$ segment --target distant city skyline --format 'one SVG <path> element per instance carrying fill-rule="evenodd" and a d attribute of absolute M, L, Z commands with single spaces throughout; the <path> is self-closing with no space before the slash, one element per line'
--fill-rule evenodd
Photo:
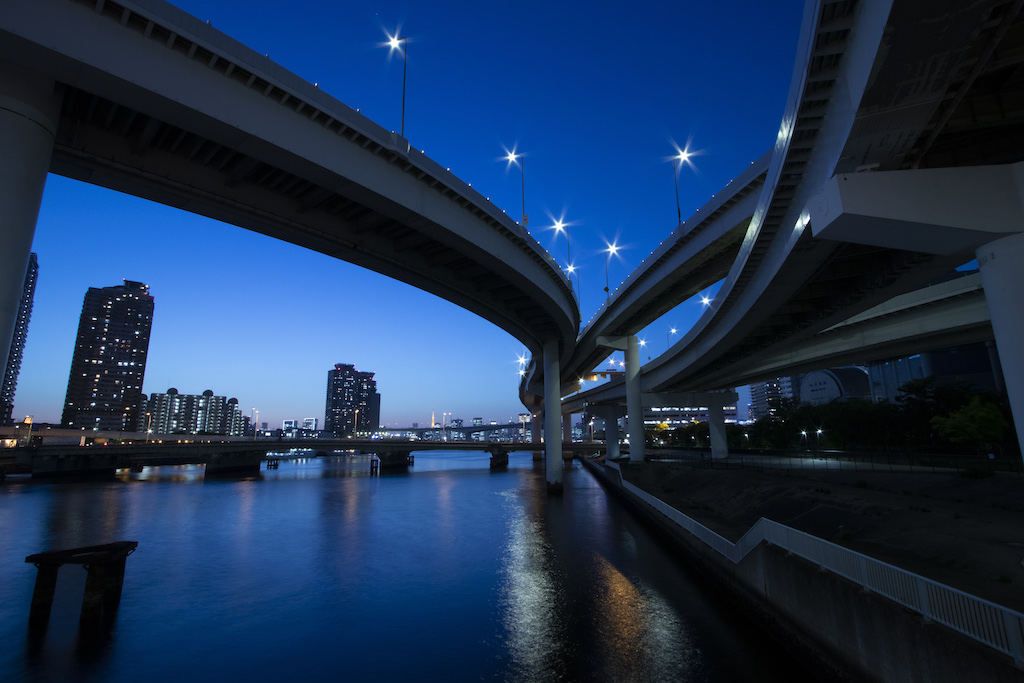
<path fill-rule="evenodd" d="M 768 7 L 754 1 L 724 8 L 666 5 L 648 13 L 606 12 L 578 3 L 556 6 L 526 3 L 512 16 L 500 8 L 440 2 L 429 8 L 398 2 L 355 11 L 324 2 L 296 2 L 284 13 L 277 4 L 186 0 L 176 5 L 274 60 L 382 125 L 398 131 L 402 106 L 402 70 L 408 67 L 405 135 L 415 145 L 519 220 L 524 191 L 530 232 L 560 263 L 572 257 L 584 325 L 604 301 L 605 280 L 614 289 L 671 231 L 678 221 L 673 175 L 676 171 L 684 220 L 769 147 L 775 139 L 791 74 L 802 4 L 793 0 Z M 237 399 L 243 415 L 256 410 L 270 424 L 323 415 L 323 371 L 340 360 L 373 369 L 384 401 L 381 422 L 395 427 L 427 422 L 431 413 L 503 421 L 519 414 L 517 358 L 528 352 L 519 341 L 479 318 L 436 297 L 349 264 L 216 221 L 52 175 L 47 183 L 33 248 L 39 255 L 40 275 L 13 415 L 57 423 L 73 349 L 76 314 L 85 290 L 131 280 L 147 282 L 158 306 L 143 391 L 199 393 L 209 387 Z M 687 302 L 642 333 L 653 357 L 688 330 L 703 308 L 697 300 Z M 414 45 L 408 66 L 382 43 L 399 27 Z M 690 163 L 677 170 L 671 160 L 678 146 L 696 152 Z M 525 177 L 504 158 L 512 151 L 529 157 Z M 664 40 L 665 29 L 679 28 L 680 40 Z M 615 258 L 606 254 L 609 243 L 619 247 Z"/>

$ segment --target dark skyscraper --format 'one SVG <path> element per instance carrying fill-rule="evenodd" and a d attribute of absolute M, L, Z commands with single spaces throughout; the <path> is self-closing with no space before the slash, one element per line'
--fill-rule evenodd
<path fill-rule="evenodd" d="M 346 436 L 356 432 L 363 433 L 376 431 L 379 427 L 380 405 L 380 397 L 376 390 L 376 382 L 373 378 L 374 373 L 356 371 L 353 365 L 345 364 L 336 364 L 333 370 L 329 370 L 325 414 L 325 430 L 339 436 Z"/>
<path fill-rule="evenodd" d="M 125 431 L 134 431 L 137 425 L 139 405 L 143 398 L 142 389 L 154 307 L 154 301 L 145 284 L 125 280 L 124 285 L 104 288 L 90 288 L 85 296 L 71 368 L 62 420 L 62 425 L 73 428 Z"/>
<path fill-rule="evenodd" d="M 22 361 L 28 326 L 32 311 L 34 295 L 38 274 L 37 254 L 31 253 L 29 259 L 28 267 L 26 271 L 24 285 L 13 336 L 8 357 L 7 365 L 0 390 L 0 425 L 11 423 L 12 413 L 15 391 Z"/>

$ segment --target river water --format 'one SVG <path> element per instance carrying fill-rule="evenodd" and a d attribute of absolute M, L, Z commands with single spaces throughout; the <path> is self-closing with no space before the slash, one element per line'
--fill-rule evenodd
<path fill-rule="evenodd" d="M 526 453 L 511 453 L 507 470 L 491 471 L 487 454 L 422 451 L 407 472 L 370 475 L 366 458 L 347 456 L 288 460 L 256 477 L 205 481 L 202 466 L 152 468 L 100 482 L 43 482 L 12 476 L 0 484 L 0 681 L 407 681 L 791 681 L 802 676 L 796 664 L 720 602 L 674 553 L 578 463 L 566 466 L 564 495 L 547 495 L 543 466 Z M 137 551 L 128 558 L 121 603 L 114 626 L 86 642 L 77 627 L 86 571 L 72 564 L 62 568 L 47 632 L 29 643 L 26 625 L 36 571 L 23 558 L 37 552 L 121 541 L 138 541 Z"/>

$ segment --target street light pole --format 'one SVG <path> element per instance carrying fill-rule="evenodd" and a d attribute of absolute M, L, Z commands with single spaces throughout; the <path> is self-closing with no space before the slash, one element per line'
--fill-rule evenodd
<path fill-rule="evenodd" d="M 402 102 L 401 125 L 400 130 L 400 134 L 404 139 L 404 120 L 406 104 L 406 89 L 407 75 L 408 53 L 408 40 L 404 37 L 400 39 L 404 44 L 403 61 L 403 79 Z"/>
<path fill-rule="evenodd" d="M 677 225 L 681 225 L 681 210 L 678 186 L 678 175 L 682 168 L 682 164 L 688 161 L 691 155 L 688 151 L 679 150 L 677 155 L 672 157 L 673 167 L 673 171 L 677 209 Z"/>
<path fill-rule="evenodd" d="M 609 245 L 606 251 L 606 287 L 603 289 L 606 293 L 606 299 L 610 297 L 609 265 L 611 256 L 617 252 L 618 247 L 614 243 Z"/>
<path fill-rule="evenodd" d="M 403 78 L 402 99 L 401 122 L 400 134 L 404 139 L 404 120 L 406 104 L 406 89 L 407 75 L 408 53 L 408 38 L 395 35 L 397 36 L 389 36 L 388 44 L 392 51 L 402 49 L 403 61 Z"/>
<path fill-rule="evenodd" d="M 517 154 L 514 148 L 511 152 L 506 149 L 507 154 L 504 158 L 510 165 L 515 164 L 520 167 L 521 173 L 521 187 L 522 209 L 522 220 L 521 225 L 525 228 L 528 224 L 528 216 L 526 212 L 525 201 L 525 155 L 522 153 Z"/>
<path fill-rule="evenodd" d="M 521 160 L 521 189 L 522 211 L 523 216 L 522 219 L 522 224 L 524 228 L 528 226 L 528 216 L 526 212 L 525 201 L 525 155 L 519 155 Z"/>

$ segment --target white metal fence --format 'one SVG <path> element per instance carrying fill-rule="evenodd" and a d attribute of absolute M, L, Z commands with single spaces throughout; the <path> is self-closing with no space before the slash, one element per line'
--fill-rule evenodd
<path fill-rule="evenodd" d="M 618 463 L 606 462 L 606 468 L 614 469 L 623 487 L 731 561 L 736 564 L 763 541 L 803 558 L 921 614 L 926 618 L 942 624 L 1013 657 L 1018 668 L 1024 665 L 1024 614 L 1009 609 L 781 524 L 762 518 L 734 543 L 624 479 Z"/>

